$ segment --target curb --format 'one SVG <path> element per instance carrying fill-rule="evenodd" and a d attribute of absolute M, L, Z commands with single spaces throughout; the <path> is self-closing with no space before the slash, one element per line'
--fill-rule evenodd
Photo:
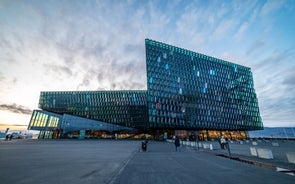
<path fill-rule="evenodd" d="M 274 170 L 278 172 L 279 172 L 293 176 L 295 176 L 295 170 L 289 170 L 284 168 L 278 167 L 274 165 L 266 163 L 255 161 L 243 158 L 230 156 L 222 154 L 214 154 L 217 156 L 223 157 L 238 161 L 253 165 L 254 165 L 265 168 Z"/>

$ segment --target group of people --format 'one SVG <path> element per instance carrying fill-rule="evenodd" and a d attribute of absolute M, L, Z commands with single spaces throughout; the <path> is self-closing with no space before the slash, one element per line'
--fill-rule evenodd
<path fill-rule="evenodd" d="M 174 138 L 175 149 L 178 153 L 179 152 L 181 151 L 181 147 L 180 138 L 177 136 L 172 137 Z M 222 136 L 218 139 L 218 141 L 221 147 L 221 149 L 227 149 L 227 143 L 228 143 L 226 139 Z M 147 151 L 147 146 L 148 140 L 144 140 L 143 142 L 142 140 L 142 144 L 141 147 L 143 152 Z"/>
<path fill-rule="evenodd" d="M 5 138 L 6 142 L 7 140 L 11 140 L 13 137 L 13 135 L 11 134 L 7 134 Z"/>
<path fill-rule="evenodd" d="M 228 143 L 226 139 L 222 136 L 218 139 L 218 141 L 221 147 L 221 149 L 229 149 L 227 148 L 228 144 L 227 146 Z M 178 136 L 175 136 L 174 138 L 174 142 L 176 151 L 181 151 L 181 147 L 180 140 Z"/>

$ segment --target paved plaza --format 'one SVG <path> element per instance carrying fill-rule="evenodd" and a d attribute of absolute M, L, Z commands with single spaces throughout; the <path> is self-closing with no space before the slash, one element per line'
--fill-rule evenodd
<path fill-rule="evenodd" d="M 141 141 L 125 140 L 16 140 L 8 141 L 0 140 L 0 183 L 6 184 L 16 183 L 20 184 L 33 183 L 80 183 L 87 184 L 98 183 L 123 184 L 127 183 L 134 184 L 150 183 L 155 184 L 177 183 L 181 184 L 192 183 L 278 183 L 295 183 L 295 177 L 269 168 L 254 165 L 220 156 L 216 156 L 216 154 L 222 154 L 226 155 L 226 151 L 218 149 L 212 150 L 201 149 L 197 150 L 189 147 L 183 147 L 181 152 L 176 152 L 173 144 L 163 142 L 149 141 L 148 146 L 148 151 L 143 153 L 140 149 Z M 242 153 L 243 149 L 247 150 L 247 144 L 240 145 L 236 144 L 231 144 L 233 155 L 243 157 L 238 152 Z M 287 163 L 283 159 L 275 160 L 256 160 L 259 161 L 264 161 L 270 164 L 282 164 L 286 167 L 293 168 L 295 164 Z M 281 153 L 293 147 L 294 142 L 287 142 L 286 145 L 282 145 L 275 149 L 281 149 Z M 258 159 L 245 154 L 245 158 L 254 160 Z"/>

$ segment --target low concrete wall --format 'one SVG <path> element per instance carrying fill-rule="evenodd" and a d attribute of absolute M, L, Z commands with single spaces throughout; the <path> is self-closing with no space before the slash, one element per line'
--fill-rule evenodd
<path fill-rule="evenodd" d="M 271 150 L 267 149 L 257 148 L 257 153 L 259 158 L 272 159 L 274 159 L 273 155 Z"/>
<path fill-rule="evenodd" d="M 295 152 L 287 152 L 286 155 L 289 163 L 291 163 L 295 164 Z"/>

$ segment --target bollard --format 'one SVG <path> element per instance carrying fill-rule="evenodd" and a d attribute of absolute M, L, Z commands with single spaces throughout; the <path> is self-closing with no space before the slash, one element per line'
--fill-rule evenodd
<path fill-rule="evenodd" d="M 272 142 L 272 146 L 275 147 L 279 147 L 279 143 L 277 142 Z"/>
<path fill-rule="evenodd" d="M 214 145 L 210 144 L 210 150 L 213 150 L 213 146 Z"/>
<path fill-rule="evenodd" d="M 257 152 L 255 147 L 250 147 L 250 151 L 252 156 L 256 156 L 257 158 L 257 155 L 258 157 Z"/>
<path fill-rule="evenodd" d="M 211 146 L 207 143 L 204 143 L 203 146 L 204 149 L 209 149 L 210 147 Z"/>
<path fill-rule="evenodd" d="M 227 140 L 226 147 L 228 151 L 228 155 L 231 156 L 230 145 L 229 147 L 229 142 Z"/>
<path fill-rule="evenodd" d="M 198 142 L 197 145 L 198 145 L 198 149 L 203 147 L 202 143 L 200 142 Z"/>
<path fill-rule="evenodd" d="M 212 144 L 210 144 L 210 150 L 214 150 L 217 149 L 216 145 Z"/>
<path fill-rule="evenodd" d="M 252 145 L 257 146 L 258 144 L 255 140 L 254 142 L 253 140 Z"/>

